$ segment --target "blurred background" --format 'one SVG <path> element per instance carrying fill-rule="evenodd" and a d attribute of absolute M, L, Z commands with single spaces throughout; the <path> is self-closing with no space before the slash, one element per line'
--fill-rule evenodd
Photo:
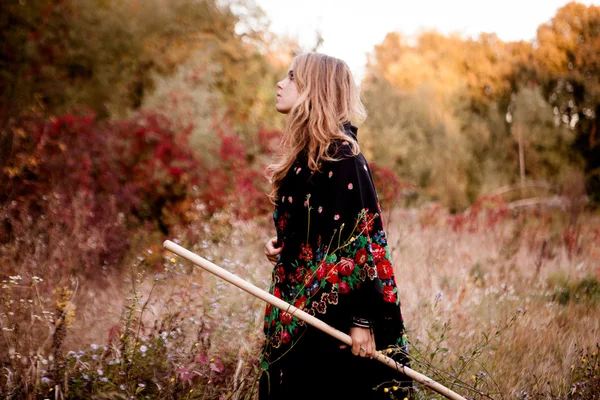
<path fill-rule="evenodd" d="M 0 3 L 0 240 L 0 324 L 2 328 L 0 396 L 10 398 L 252 398 L 259 364 L 263 305 L 162 251 L 162 240 L 174 239 L 266 289 L 271 268 L 262 258 L 262 245 L 273 234 L 264 169 L 273 159 L 285 118 L 275 112 L 275 85 L 285 74 L 295 53 L 317 50 L 347 60 L 361 88 L 369 118 L 359 126 L 359 142 L 372 168 L 386 219 L 416 368 L 477 398 L 591 398 L 599 392 L 597 341 L 600 336 L 600 137 L 600 5 L 589 2 L 421 2 L 417 4 L 380 0 L 368 2 L 309 1 L 295 4 L 263 0 L 20 0 Z"/>

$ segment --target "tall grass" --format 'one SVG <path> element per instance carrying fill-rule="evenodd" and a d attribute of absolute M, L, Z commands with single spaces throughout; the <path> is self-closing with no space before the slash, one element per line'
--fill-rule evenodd
<path fill-rule="evenodd" d="M 596 399 L 600 390 L 597 346 L 600 336 L 600 217 L 590 214 L 577 227 L 577 236 L 572 237 L 573 227 L 561 213 L 510 213 L 494 220 L 484 213 L 459 226 L 443 209 L 398 209 L 385 217 L 410 344 L 411 366 L 470 398 L 518 399 Z M 0 301 L 2 331 L 0 396 L 8 398 L 165 398 L 234 399 L 255 398 L 264 304 L 250 296 L 161 249 L 162 237 L 141 238 L 120 272 L 107 273 L 103 279 L 64 274 L 48 260 L 15 260 L 11 266 L 6 255 Z M 273 232 L 268 220 L 238 221 L 229 214 L 216 214 L 175 231 L 170 238 L 260 287 L 268 288 L 271 267 L 262 256 L 262 245 Z M 77 244 L 53 241 L 54 247 L 48 250 L 57 258 L 67 257 Z M 416 385 L 415 399 L 437 398 L 434 393 Z"/>

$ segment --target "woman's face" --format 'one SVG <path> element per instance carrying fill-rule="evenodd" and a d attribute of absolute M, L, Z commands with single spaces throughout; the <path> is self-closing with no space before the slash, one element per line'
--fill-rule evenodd
<path fill-rule="evenodd" d="M 296 101 L 298 97 L 298 93 L 297 88 L 295 83 L 293 65 L 288 71 L 286 78 L 278 82 L 277 85 L 276 110 L 281 113 L 286 114 L 291 110 Z"/>

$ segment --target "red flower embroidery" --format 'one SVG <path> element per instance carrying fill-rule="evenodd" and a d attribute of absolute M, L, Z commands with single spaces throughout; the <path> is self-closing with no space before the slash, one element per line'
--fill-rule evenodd
<path fill-rule="evenodd" d="M 295 282 L 297 282 L 303 280 L 305 276 L 305 271 L 307 270 L 303 267 L 301 267 L 296 270 L 294 278 Z"/>
<path fill-rule="evenodd" d="M 362 232 L 370 232 L 373 230 L 374 220 L 374 214 L 370 213 L 367 212 L 360 222 L 359 227 L 358 229 Z"/>
<path fill-rule="evenodd" d="M 299 255 L 299 259 L 301 259 L 307 261 L 311 260 L 313 257 L 313 253 L 311 248 L 309 244 L 303 244 L 305 243 L 301 244 L 301 254 Z"/>
<path fill-rule="evenodd" d="M 285 275 L 285 273 L 284 269 L 281 265 L 277 267 L 275 271 L 275 281 L 278 282 L 282 282 Z"/>
<path fill-rule="evenodd" d="M 283 344 L 288 344 L 291 340 L 291 336 L 287 331 L 283 331 L 281 335 L 281 340 Z"/>
<path fill-rule="evenodd" d="M 294 306 L 300 309 L 304 309 L 304 308 L 306 304 L 306 298 L 307 297 L 303 296 L 296 300 Z"/>
<path fill-rule="evenodd" d="M 362 248 L 358 250 L 355 256 L 355 260 L 358 265 L 360 266 L 364 265 L 367 261 L 368 257 L 368 253 L 366 249 Z"/>
<path fill-rule="evenodd" d="M 336 264 L 329 264 L 328 267 L 326 280 L 330 283 L 335 284 L 339 282 L 338 269 L 338 265 Z"/>
<path fill-rule="evenodd" d="M 397 301 L 397 296 L 395 292 L 394 291 L 395 288 L 392 286 L 384 286 L 383 291 L 383 295 L 384 301 L 392 303 L 396 303 Z"/>
<path fill-rule="evenodd" d="M 309 270 L 304 276 L 304 280 L 303 282 L 305 287 L 309 287 L 312 285 L 314 276 L 315 275 L 313 271 Z"/>
<path fill-rule="evenodd" d="M 342 257 L 341 261 L 339 263 L 339 273 L 344 276 L 351 276 L 354 271 L 355 265 L 354 260 L 350 258 Z"/>
<path fill-rule="evenodd" d="M 377 265 L 377 270 L 379 278 L 384 279 L 389 279 L 392 277 L 393 273 L 393 269 L 391 264 L 389 260 L 384 259 L 380 261 Z"/>
<path fill-rule="evenodd" d="M 274 290 L 273 295 L 276 297 L 281 299 L 281 291 L 279 287 L 275 287 Z"/>
<path fill-rule="evenodd" d="M 327 267 L 325 261 L 322 261 L 316 271 L 316 277 L 319 281 L 323 279 L 327 272 Z"/>
<path fill-rule="evenodd" d="M 385 248 L 382 247 L 377 244 L 372 244 L 371 246 L 373 259 L 375 263 L 377 263 L 383 259 L 384 259 L 386 252 Z"/>
<path fill-rule="evenodd" d="M 281 322 L 285 325 L 287 325 L 291 323 L 293 319 L 293 317 L 290 313 L 284 312 L 282 312 L 280 316 L 280 318 Z"/>
<path fill-rule="evenodd" d="M 339 283 L 338 292 L 341 294 L 345 294 L 349 292 L 350 290 L 350 286 L 345 282 L 341 282 Z"/>

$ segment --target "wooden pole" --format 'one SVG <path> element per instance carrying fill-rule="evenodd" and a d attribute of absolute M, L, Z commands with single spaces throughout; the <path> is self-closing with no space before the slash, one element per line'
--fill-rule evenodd
<path fill-rule="evenodd" d="M 289 313 L 318 329 L 336 338 L 342 342 L 350 346 L 352 345 L 352 340 L 350 336 L 326 324 L 317 318 L 293 306 L 216 265 L 209 261 L 167 239 L 163 244 L 165 248 L 204 269 L 234 285 L 241 289 L 282 310 Z M 466 400 L 465 398 L 447 388 L 435 381 L 413 370 L 382 354 L 376 353 L 375 359 L 400 372 L 451 400 Z"/>

